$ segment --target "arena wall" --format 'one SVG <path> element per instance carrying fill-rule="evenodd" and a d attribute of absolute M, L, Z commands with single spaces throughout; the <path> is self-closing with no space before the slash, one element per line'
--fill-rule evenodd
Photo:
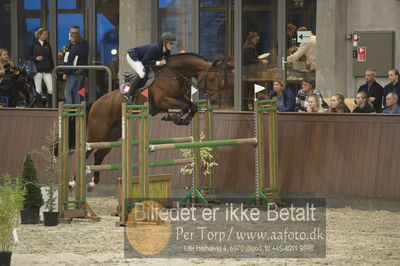
<path fill-rule="evenodd" d="M 278 115 L 279 131 L 279 166 L 282 192 L 339 194 L 392 197 L 400 197 L 400 159 L 398 155 L 400 144 L 398 133 L 400 129 L 399 117 L 387 115 L 305 114 L 294 113 L 282 114 Z M 25 154 L 43 146 L 49 128 L 57 121 L 57 110 L 39 109 L 0 109 L 0 173 L 8 173 L 15 177 L 21 174 Z M 254 186 L 254 149 L 249 146 L 215 147 L 216 159 L 219 164 L 215 171 L 215 182 L 218 189 L 225 190 L 252 190 Z M 216 112 L 214 127 L 215 139 L 245 138 L 253 136 L 253 113 Z M 178 126 L 162 121 L 158 115 L 150 123 L 151 138 L 190 136 L 190 126 Z M 179 173 L 179 166 L 151 169 L 152 174 L 173 173 L 173 187 L 183 188 L 189 185 L 189 178 Z M 151 155 L 151 160 L 164 160 L 182 157 L 179 151 L 161 151 Z M 101 184 L 115 184 L 116 178 L 120 176 L 119 171 L 101 172 Z M 120 163 L 120 149 L 115 149 L 106 158 L 104 163 Z M 39 178 L 44 182 L 44 161 L 35 153 L 33 157 L 39 170 Z M 92 156 L 87 163 L 93 164 Z"/>

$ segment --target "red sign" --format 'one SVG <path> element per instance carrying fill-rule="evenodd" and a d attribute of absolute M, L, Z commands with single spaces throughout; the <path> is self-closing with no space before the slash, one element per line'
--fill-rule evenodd
<path fill-rule="evenodd" d="M 366 60 L 366 52 L 367 48 L 365 47 L 357 47 L 357 58 L 358 62 L 365 62 Z"/>

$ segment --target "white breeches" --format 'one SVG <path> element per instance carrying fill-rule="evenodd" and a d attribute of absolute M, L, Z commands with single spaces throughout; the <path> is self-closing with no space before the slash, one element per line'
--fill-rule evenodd
<path fill-rule="evenodd" d="M 138 61 L 134 61 L 129 55 L 128 53 L 127 56 L 127 61 L 129 65 L 140 77 L 140 78 L 144 78 L 145 74 L 144 70 L 144 66 L 143 66 L 142 62 Z"/>
<path fill-rule="evenodd" d="M 48 93 L 51 94 L 53 93 L 52 77 L 51 73 L 46 73 L 42 72 L 40 73 L 36 73 L 34 77 L 34 81 L 36 90 L 40 95 L 42 92 L 42 80 L 44 80 L 47 88 Z"/>

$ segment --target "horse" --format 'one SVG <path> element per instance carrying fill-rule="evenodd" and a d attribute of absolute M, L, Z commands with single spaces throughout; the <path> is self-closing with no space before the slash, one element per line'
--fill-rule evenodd
<path fill-rule="evenodd" d="M 219 93 L 224 87 L 226 73 L 224 61 L 219 60 L 212 62 L 199 55 L 192 53 L 182 53 L 173 55 L 167 58 L 166 65 L 161 66 L 154 69 L 155 79 L 148 89 L 149 113 L 153 116 L 162 112 L 167 114 L 162 119 L 166 121 L 171 121 L 178 125 L 188 125 L 194 115 L 197 111 L 197 107 L 190 99 L 191 86 L 196 86 L 210 99 L 211 103 L 219 98 Z M 104 142 L 117 141 L 122 137 L 121 126 L 121 105 L 124 100 L 122 94 L 118 89 L 102 96 L 94 102 L 90 109 L 88 116 L 87 137 L 87 142 L 91 143 L 96 142 Z M 94 154 L 94 161 L 95 165 L 101 165 L 105 156 L 110 152 L 111 148 L 97 149 Z M 95 172 L 87 188 L 89 192 L 99 183 L 100 177 L 99 172 Z M 135 95 L 135 104 L 140 105 L 146 103 L 148 99 L 138 90 Z M 180 109 L 179 113 L 169 114 L 168 109 Z M 94 151 L 92 150 L 86 152 L 86 159 Z M 72 181 L 69 188 L 73 189 L 76 181 Z M 193 78 L 197 79 L 197 86 L 190 80 Z"/>

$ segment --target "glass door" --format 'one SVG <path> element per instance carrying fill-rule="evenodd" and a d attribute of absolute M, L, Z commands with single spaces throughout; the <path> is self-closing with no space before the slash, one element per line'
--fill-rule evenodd
<path fill-rule="evenodd" d="M 242 14 L 242 81 L 242 104 L 241 109 L 245 111 L 248 110 L 253 110 L 253 102 L 255 97 L 254 92 L 255 85 L 266 88 L 260 92 L 255 96 L 258 98 L 266 99 L 270 90 L 272 89 L 272 84 L 277 76 L 278 48 L 278 22 L 278 11 L 277 0 L 249 0 L 243 1 Z"/>
<path fill-rule="evenodd" d="M 224 88 L 219 95 L 218 104 L 218 108 L 223 108 L 232 109 L 234 102 L 234 81 L 233 73 L 234 65 L 234 61 L 233 57 L 234 53 L 233 44 L 233 1 L 227 0 L 217 0 L 213 1 L 205 0 L 200 0 L 200 14 L 199 37 L 200 35 L 199 50 L 201 55 L 211 61 L 220 60 L 224 60 L 227 65 L 228 71 L 226 71 L 225 82 Z"/>
<path fill-rule="evenodd" d="M 107 66 L 110 68 L 112 75 L 112 90 L 119 88 L 119 81 L 118 77 L 119 67 L 119 0 L 96 0 L 96 35 L 94 59 L 93 64 L 97 64 Z M 106 73 L 103 71 L 96 75 L 96 86 L 97 98 L 108 92 L 108 80 L 109 78 Z"/>

